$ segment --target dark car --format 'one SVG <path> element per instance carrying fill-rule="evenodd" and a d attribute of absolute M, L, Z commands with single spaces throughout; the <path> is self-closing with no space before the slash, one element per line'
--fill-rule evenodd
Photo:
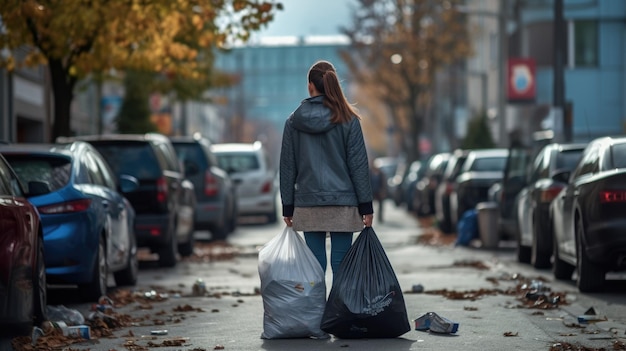
<path fill-rule="evenodd" d="M 140 188 L 125 195 L 136 211 L 135 232 L 138 247 L 147 247 L 154 253 L 158 253 L 160 265 L 166 267 L 176 266 L 178 253 L 185 256 L 193 252 L 193 230 L 178 231 L 179 221 L 188 219 L 180 215 L 181 207 L 185 200 L 183 188 L 184 174 L 171 142 L 166 136 L 156 133 L 144 134 L 118 134 L 75 137 L 77 139 L 87 141 L 97 149 L 104 157 L 117 176 L 124 174 L 130 175 L 138 180 Z"/>
<path fill-rule="evenodd" d="M 487 201 L 489 188 L 495 183 L 501 181 L 508 153 L 508 149 L 483 149 L 481 150 L 473 150 L 469 152 L 461 170 L 456 179 L 456 183 L 453 191 L 450 197 L 450 210 L 452 215 L 452 219 L 456 224 L 465 211 L 475 208 L 478 203 Z"/>
<path fill-rule="evenodd" d="M 38 210 L 42 222 L 47 282 L 66 285 L 78 285 L 84 298 L 93 301 L 106 294 L 109 273 L 113 274 L 117 285 L 136 285 L 138 274 L 137 247 L 133 229 L 134 209 L 121 193 L 137 189 L 138 183 L 129 179 L 122 181 L 117 179 L 100 154 L 87 143 L 78 141 L 66 144 L 20 144 L 1 146 L 0 151 L 12 167 L 23 187 L 33 182 L 44 182 L 48 189 L 35 194 L 30 193 L 28 199 Z"/>
<path fill-rule="evenodd" d="M 442 179 L 449 159 L 452 154 L 445 152 L 447 153 L 439 153 L 431 156 L 426 163 L 424 174 L 422 178 L 417 181 L 415 188 L 413 199 L 413 208 L 418 216 L 427 216 L 435 214 L 435 194 L 437 187 Z"/>
<path fill-rule="evenodd" d="M 518 261 L 527 263 L 531 262 L 535 268 L 546 268 L 551 265 L 550 261 L 552 254 L 553 235 L 551 230 L 552 226 L 549 216 L 549 207 L 551 202 L 563 188 L 566 184 L 554 178 L 555 174 L 574 169 L 586 144 L 565 144 L 553 143 L 544 147 L 535 158 L 529 170 L 526 182 L 527 186 L 522 189 L 517 197 L 517 211 L 519 227 L 518 254 Z"/>
<path fill-rule="evenodd" d="M 623 271 L 626 266 L 626 137 L 603 137 L 591 141 L 585 149 L 575 169 L 570 172 L 565 171 L 554 176 L 562 181 L 567 181 L 567 185 L 552 202 L 550 209 L 553 222 L 554 244 L 553 252 L 554 258 L 553 271 L 556 279 L 571 279 L 573 271 L 577 269 L 577 286 L 581 292 L 601 291 L 606 279 L 606 273 L 610 271 Z"/>
<path fill-rule="evenodd" d="M 217 158 L 211 149 L 212 143 L 207 139 L 200 136 L 192 137 L 170 137 L 178 157 L 184 165 L 186 178 L 192 182 L 195 188 L 196 204 L 194 217 L 196 229 L 210 230 L 215 239 L 223 240 L 231 232 L 236 228 L 238 215 L 236 187 L 227 172 L 219 167 Z"/>
<path fill-rule="evenodd" d="M 0 154 L 0 309 L 0 324 L 4 329 L 13 329 L 20 334 L 25 334 L 30 331 L 33 325 L 39 326 L 46 318 L 47 290 L 44 255 L 43 233 L 37 209 L 29 202 L 17 177 L 5 159 Z M 34 194 L 42 188 L 42 183 L 30 183 L 29 188 Z"/>
<path fill-rule="evenodd" d="M 445 233 L 449 233 L 454 231 L 456 227 L 456 222 L 450 212 L 450 196 L 454 189 L 456 183 L 456 179 L 461 172 L 464 163 L 467 158 L 469 151 L 465 150 L 456 150 L 449 159 L 441 181 L 438 186 L 435 193 L 435 211 L 437 222 L 441 231 Z"/>
<path fill-rule="evenodd" d="M 400 184 L 397 188 L 397 191 L 395 197 L 396 204 L 399 206 L 405 204 L 409 212 L 413 212 L 413 200 L 416 184 L 423 176 L 426 169 L 425 162 L 417 160 L 412 162 L 407 168 Z"/>

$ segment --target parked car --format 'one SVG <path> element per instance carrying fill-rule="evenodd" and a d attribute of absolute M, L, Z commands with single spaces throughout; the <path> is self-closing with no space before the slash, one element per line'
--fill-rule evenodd
<path fill-rule="evenodd" d="M 534 132 L 530 140 L 525 140 L 519 136 L 513 138 L 510 145 L 502 181 L 494 184 L 490 192 L 498 206 L 498 213 L 499 233 L 501 238 L 512 239 L 518 240 L 520 236 L 519 231 L 519 225 L 517 221 L 517 204 L 516 200 L 519 193 L 526 185 L 526 178 L 531 162 L 542 148 L 546 145 L 552 143 L 553 137 L 553 132 L 549 130 Z"/>
<path fill-rule="evenodd" d="M 456 231 L 456 221 L 451 214 L 450 209 L 450 196 L 452 193 L 456 184 L 456 178 L 460 175 L 461 171 L 469 152 L 468 150 L 455 150 L 452 154 L 447 164 L 441 181 L 438 185 L 435 192 L 435 213 L 438 225 L 440 230 L 445 233 L 450 233 Z"/>
<path fill-rule="evenodd" d="M 553 238 L 551 221 L 549 215 L 549 205 L 566 184 L 553 177 L 555 174 L 566 171 L 571 171 L 576 165 L 586 144 L 566 144 L 552 143 L 544 147 L 535 158 L 527 176 L 526 185 L 517 196 L 517 213 L 520 233 L 517 252 L 518 261 L 530 263 L 537 268 L 550 268 L 551 262 Z"/>
<path fill-rule="evenodd" d="M 47 281 L 51 283 L 78 285 L 84 298 L 95 301 L 107 292 L 108 274 L 113 273 L 117 285 L 135 285 L 138 274 L 137 248 L 133 228 L 135 214 L 133 208 L 123 195 L 138 188 L 137 182 L 128 176 L 116 178 L 100 154 L 88 144 L 83 142 L 74 142 L 66 144 L 20 144 L 0 146 L 0 151 L 14 170 L 23 187 L 34 181 L 44 182 L 48 190 L 29 195 L 28 200 L 37 207 L 42 222 Z"/>
<path fill-rule="evenodd" d="M 481 150 L 473 150 L 469 152 L 458 177 L 457 176 L 455 186 L 450 196 L 450 208 L 452 216 L 452 220 L 457 223 L 465 211 L 476 208 L 477 203 L 488 201 L 488 190 L 493 184 L 502 180 L 503 173 L 508 153 L 508 149 L 483 149 Z"/>
<path fill-rule="evenodd" d="M 417 160 L 411 163 L 407 169 L 401 182 L 397 189 L 397 192 L 395 196 L 396 205 L 400 206 L 404 204 L 409 212 L 413 212 L 413 198 L 415 190 L 415 186 L 418 180 L 421 179 L 425 172 L 426 168 L 425 163 L 421 161 Z"/>
<path fill-rule="evenodd" d="M 193 230 L 181 231 L 177 229 L 181 222 L 190 220 L 180 210 L 186 199 L 184 195 L 183 186 L 184 177 L 182 168 L 171 142 L 166 136 L 156 133 L 144 134 L 119 134 L 84 136 L 74 138 L 89 142 L 102 154 L 113 171 L 118 176 L 125 174 L 129 175 L 137 179 L 140 187 L 135 191 L 125 194 L 136 211 L 135 232 L 138 247 L 147 247 L 154 253 L 158 253 L 158 263 L 164 267 L 172 267 L 176 265 L 178 252 L 184 257 L 193 251 Z"/>
<path fill-rule="evenodd" d="M 275 223 L 277 219 L 277 199 L 278 189 L 276 181 L 276 173 L 271 165 L 269 155 L 260 141 L 252 143 L 235 143 L 213 144 L 212 149 L 218 160 L 219 167 L 227 172 L 237 187 L 237 194 L 238 214 L 246 216 L 262 215 L 267 217 L 269 223 Z"/>
<path fill-rule="evenodd" d="M 399 175 L 397 175 L 399 168 L 402 173 L 403 163 L 402 159 L 398 157 L 388 156 L 381 156 L 383 157 L 378 157 L 373 160 L 373 166 L 381 170 L 385 177 L 387 181 L 386 192 L 386 198 L 393 199 L 393 195 L 395 192 L 395 190 L 399 184 Z"/>
<path fill-rule="evenodd" d="M 626 146 L 626 137 L 603 137 L 591 141 L 583 152 L 579 162 L 574 170 L 558 173 L 553 177 L 568 184 L 551 203 L 550 212 L 553 221 L 554 243 L 553 252 L 554 258 L 553 271 L 556 279 L 570 279 L 575 268 L 577 272 L 577 286 L 581 292 L 601 291 L 606 279 L 606 273 L 610 271 L 621 271 L 626 269 L 626 240 L 624 236 L 626 229 Z"/>
<path fill-rule="evenodd" d="M 0 248 L 1 252 L 0 257 L 0 325 L 4 330 L 9 329 L 14 330 L 20 334 L 26 334 L 35 326 L 40 326 L 42 322 L 46 320 L 47 288 L 45 268 L 43 233 L 37 208 L 29 202 L 17 177 L 5 159 L 0 154 Z M 27 189 L 34 195 L 46 187 L 40 182 L 29 183 Z"/>
<path fill-rule="evenodd" d="M 435 214 L 435 191 L 441 180 L 451 154 L 446 152 L 447 153 L 439 153 L 431 156 L 426 163 L 426 168 L 423 176 L 416 184 L 413 199 L 413 208 L 418 216 L 427 216 Z"/>
<path fill-rule="evenodd" d="M 178 157 L 183 163 L 186 177 L 194 184 L 197 203 L 195 209 L 195 229 L 210 230 L 214 238 L 222 240 L 236 228 L 238 215 L 236 187 L 227 172 L 219 167 L 217 158 L 211 149 L 212 143 L 206 138 L 199 136 L 192 137 L 170 137 Z"/>

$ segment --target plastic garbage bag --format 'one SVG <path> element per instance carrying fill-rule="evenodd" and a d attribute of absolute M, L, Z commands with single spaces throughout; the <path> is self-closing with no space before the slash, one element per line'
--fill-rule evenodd
<path fill-rule="evenodd" d="M 77 310 L 69 308 L 63 305 L 55 306 L 47 305 L 47 315 L 49 320 L 54 322 L 60 321 L 65 322 L 68 326 L 72 326 L 81 325 L 85 323 L 85 319 L 81 312 Z"/>
<path fill-rule="evenodd" d="M 357 338 L 391 338 L 399 336 L 409 331 L 410 327 L 402 291 L 394 271 L 379 240 L 371 227 L 366 227 L 360 234 L 351 247 L 344 258 L 339 269 L 335 276 L 322 320 L 321 329 L 340 338 L 352 339 Z"/>
<path fill-rule="evenodd" d="M 307 337 L 320 338 L 327 338 L 328 334 L 319 329 L 325 304 L 326 294 L 325 275 L 318 261 L 301 236 L 290 227 L 285 227 L 282 234 L 278 235 L 263 246 L 259 253 L 259 261 L 258 268 L 261 281 L 261 292 L 264 309 L 262 338 L 266 339 Z"/>
<path fill-rule="evenodd" d="M 457 231 L 458 235 L 457 240 L 455 244 L 457 246 L 468 246 L 473 239 L 478 238 L 478 229 L 477 210 L 471 209 L 464 212 L 461 217 L 457 225 Z"/>

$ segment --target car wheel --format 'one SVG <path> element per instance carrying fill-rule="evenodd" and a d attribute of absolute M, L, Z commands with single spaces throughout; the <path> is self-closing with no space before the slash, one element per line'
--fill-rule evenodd
<path fill-rule="evenodd" d="M 128 254 L 127 265 L 123 270 L 118 271 L 114 273 L 114 279 L 117 286 L 132 286 L 136 285 L 138 277 L 139 265 L 137 254 L 137 249 L 133 242 L 130 249 Z"/>
<path fill-rule="evenodd" d="M 569 280 L 572 278 L 572 274 L 575 268 L 569 264 L 562 260 L 560 258 L 558 250 L 558 243 L 555 236 L 553 235 L 554 240 L 553 241 L 553 253 L 554 261 L 552 269 L 555 278 L 559 280 Z"/>
<path fill-rule="evenodd" d="M 174 267 L 177 262 L 177 256 L 178 248 L 176 234 L 176 228 L 177 226 L 174 221 L 174 225 L 170 227 L 168 232 L 170 240 L 163 246 L 159 248 L 158 252 L 159 258 L 158 262 L 161 267 Z"/>
<path fill-rule="evenodd" d="M 42 323 L 47 320 L 47 285 L 44 254 L 44 246 L 43 239 L 39 238 L 37 259 L 36 266 L 36 272 L 34 272 L 33 281 L 33 292 L 34 322 L 36 326 L 41 326 Z"/>
<path fill-rule="evenodd" d="M 171 235 L 168 243 L 159 249 L 158 253 L 159 257 L 158 263 L 162 267 L 174 267 L 177 262 L 177 245 L 175 235 Z"/>
<path fill-rule="evenodd" d="M 548 268 L 551 266 L 550 258 L 551 254 L 551 249 L 547 243 L 552 241 L 550 240 L 545 240 L 551 236 L 550 230 L 546 230 L 546 229 L 539 220 L 536 214 L 533 217 L 532 239 L 531 262 L 534 267 L 539 269 Z"/>
<path fill-rule="evenodd" d="M 576 237 L 577 259 L 577 286 L 581 292 L 596 292 L 600 290 L 604 284 L 606 272 L 598 265 L 590 261 L 587 255 L 583 244 L 584 228 L 582 218 L 578 218 L 576 222 Z"/>
<path fill-rule="evenodd" d="M 187 257 L 193 254 L 194 246 L 195 242 L 194 233 L 193 227 L 188 234 L 188 240 L 184 243 L 178 244 L 178 253 L 183 257 Z M 195 220 L 194 218 L 194 222 L 195 224 Z"/>
<path fill-rule="evenodd" d="M 106 244 L 102 238 L 100 238 L 96 255 L 96 261 L 93 269 L 92 280 L 90 283 L 78 286 L 82 296 L 88 301 L 97 301 L 101 296 L 106 295 L 107 289 L 108 272 L 106 252 Z"/>

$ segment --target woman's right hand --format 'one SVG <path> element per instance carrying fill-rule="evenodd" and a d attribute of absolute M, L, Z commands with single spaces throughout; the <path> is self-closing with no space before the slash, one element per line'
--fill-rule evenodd
<path fill-rule="evenodd" d="M 363 220 L 365 227 L 371 227 L 373 222 L 373 214 L 367 214 L 363 216 Z"/>
<path fill-rule="evenodd" d="M 292 227 L 293 223 L 292 221 L 292 217 L 283 217 L 284 222 L 285 222 L 288 227 Z"/>

